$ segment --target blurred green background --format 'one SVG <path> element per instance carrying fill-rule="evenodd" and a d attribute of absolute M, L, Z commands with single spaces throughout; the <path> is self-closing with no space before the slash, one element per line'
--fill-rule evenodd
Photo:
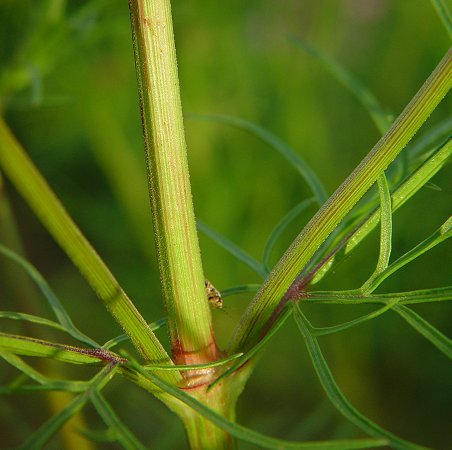
<path fill-rule="evenodd" d="M 394 115 L 402 110 L 450 46 L 448 37 L 429 0 L 341 0 L 231 1 L 182 0 L 172 1 L 182 100 L 184 113 L 225 114 L 254 121 L 283 139 L 311 165 L 331 194 L 380 137 L 367 113 L 350 94 L 330 76 L 320 64 L 288 41 L 293 36 L 330 55 L 359 77 Z M 123 0 L 0 0 L 0 111 L 71 214 L 149 321 L 162 317 L 163 312 L 145 184 L 143 149 L 127 2 Z M 437 449 L 450 446 L 451 369 L 445 357 L 394 314 L 388 313 L 366 325 L 319 340 L 339 384 L 354 405 L 384 427 L 401 436 Z M 229 126 L 187 118 L 186 131 L 196 216 L 259 260 L 272 227 L 297 203 L 311 195 L 303 179 L 281 156 L 252 136 Z M 291 322 L 269 345 L 238 404 L 238 422 L 281 438 L 307 440 L 361 436 L 361 432 L 339 415 L 325 398 L 312 369 L 304 345 Z M 5 185 L 29 259 L 44 275 L 81 329 L 101 343 L 121 332 L 90 289 L 9 184 Z M 168 449 L 186 448 L 182 426 L 164 406 L 133 386 L 116 380 L 104 391 L 122 418 L 149 448 Z M 452 186 L 449 169 L 445 169 L 432 180 L 443 190 L 423 189 L 394 216 L 394 258 L 401 255 L 442 225 L 449 212 Z M 378 292 L 392 292 L 450 285 L 450 243 L 445 242 L 388 280 Z M 37 407 L 43 394 L 18 395 L 0 398 L 0 449 L 15 445 L 46 419 L 46 407 Z M 238 284 L 261 282 L 253 272 L 203 235 L 199 236 L 206 275 L 219 290 Z M 379 248 L 376 232 L 323 283 L 321 289 L 357 288 L 373 270 Z M 220 345 L 224 345 L 251 295 L 226 298 L 224 311 L 213 312 Z M 9 271 L 14 269 L 1 258 L 0 309 L 30 311 Z M 304 309 L 316 326 L 334 324 L 368 311 L 364 308 L 313 306 Z M 451 334 L 450 309 L 445 303 L 414 308 L 446 334 Z M 313 206 L 284 234 L 273 254 L 274 263 L 315 210 Z M 443 102 L 420 132 L 443 120 L 450 112 L 450 103 Z M 1 363 L 0 382 L 7 383 L 16 372 Z M 90 430 L 103 428 L 94 412 L 87 409 Z M 27 333 L 19 324 L 1 323 L 1 330 Z M 51 317 L 43 300 L 41 314 Z M 77 368 L 72 374 L 89 375 Z M 98 448 L 118 448 L 109 443 Z M 60 448 L 56 440 L 48 448 Z M 67 336 L 55 337 L 67 343 Z M 256 447 L 241 443 L 243 449 Z M 165 341 L 165 330 L 158 335 Z"/>

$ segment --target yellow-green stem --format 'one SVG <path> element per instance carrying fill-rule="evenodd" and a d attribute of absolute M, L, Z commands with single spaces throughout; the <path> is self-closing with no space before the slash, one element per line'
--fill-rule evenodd
<path fill-rule="evenodd" d="M 211 315 L 206 298 L 203 273 L 191 194 L 176 59 L 170 4 L 170 0 L 129 0 L 145 147 L 149 188 L 159 264 L 168 319 L 168 324 L 173 352 L 173 359 L 180 364 L 196 364 L 216 359 L 218 354 L 212 330 Z"/>
<path fill-rule="evenodd" d="M 78 228 L 44 179 L 30 160 L 1 117 L 0 118 L 0 166 L 8 177 L 30 206 L 43 224 L 87 280 L 102 300 L 107 308 L 122 327 L 145 360 L 155 362 L 172 363 L 164 349 L 145 321 L 102 260 Z M 172 372 L 171 376 L 174 380 L 178 378 Z"/>
<path fill-rule="evenodd" d="M 452 84 L 452 50 L 449 50 L 419 91 L 384 136 L 321 208 L 298 236 L 277 264 L 244 314 L 231 341 L 229 351 L 234 352 L 244 350 L 259 340 L 262 330 L 267 325 L 284 294 L 298 274 L 309 261 L 317 249 L 349 211 L 371 186 L 409 141 L 450 89 Z"/>

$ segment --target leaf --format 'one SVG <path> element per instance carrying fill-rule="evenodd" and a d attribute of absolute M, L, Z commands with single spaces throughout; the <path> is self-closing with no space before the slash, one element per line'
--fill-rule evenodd
<path fill-rule="evenodd" d="M 356 77 L 349 71 L 332 58 L 328 56 L 311 46 L 293 37 L 290 40 L 295 46 L 304 51 L 317 60 L 329 71 L 332 76 L 356 97 L 367 111 L 381 134 L 385 133 L 392 123 L 392 115 L 385 111 L 377 99 L 367 87 Z"/>
<path fill-rule="evenodd" d="M 409 308 L 402 305 L 396 305 L 393 309 L 408 323 L 417 331 L 428 340 L 449 358 L 452 358 L 452 341 L 419 315 Z"/>
<path fill-rule="evenodd" d="M 78 347 L 46 341 L 25 336 L 13 335 L 0 332 L 0 349 L 18 355 L 50 358 L 69 363 L 78 364 L 99 364 L 103 362 L 122 362 L 121 358 L 113 353 L 103 349 L 86 349 Z"/>
<path fill-rule="evenodd" d="M 87 382 L 83 381 L 53 380 L 43 375 L 26 363 L 18 356 L 4 351 L 0 351 L 0 355 L 4 360 L 30 378 L 42 385 L 42 389 L 41 386 L 28 386 L 26 390 L 63 390 L 70 392 L 81 392 L 87 389 Z M 22 390 L 23 386 L 14 387 L 14 389 L 8 388 L 7 391 L 9 393 Z"/>
<path fill-rule="evenodd" d="M 267 274 L 265 269 L 262 264 L 253 258 L 249 255 L 243 250 L 235 244 L 220 234 L 198 219 L 197 222 L 197 226 L 198 230 L 213 240 L 240 261 L 245 264 L 249 267 L 262 278 L 266 278 Z"/>
<path fill-rule="evenodd" d="M 89 388 L 73 400 L 59 413 L 54 416 L 46 422 L 17 449 L 20 450 L 25 450 L 40 449 L 62 426 L 84 406 L 94 392 L 103 388 L 108 383 L 115 373 L 117 366 L 111 365 L 106 365 L 89 383 Z"/>
<path fill-rule="evenodd" d="M 122 334 L 106 342 L 102 347 L 104 349 L 109 349 L 125 341 L 129 340 L 129 338 L 126 334 Z M 155 331 L 166 325 L 167 321 L 167 319 L 166 318 L 162 318 L 149 324 L 148 325 L 151 330 L 151 331 Z"/>
<path fill-rule="evenodd" d="M 263 264 L 267 272 L 271 271 L 270 270 L 270 265 L 269 263 L 271 254 L 274 248 L 274 246 L 277 240 L 284 232 L 291 223 L 305 210 L 312 204 L 315 199 L 314 198 L 310 198 L 302 201 L 289 211 L 281 220 L 275 227 L 272 231 L 265 245 L 263 255 Z"/>
<path fill-rule="evenodd" d="M 450 140 L 430 155 L 426 161 L 415 171 L 406 178 L 394 191 L 391 196 L 392 210 L 395 211 L 403 205 L 429 181 L 447 162 L 452 154 L 452 141 Z M 364 221 L 357 225 L 356 222 L 352 222 L 349 226 L 344 228 L 333 243 L 333 247 L 341 245 L 346 235 L 346 242 L 342 249 L 335 255 L 334 260 L 338 262 L 351 252 L 379 223 L 380 217 L 380 211 L 377 207 Z M 318 282 L 327 271 L 325 270 L 311 282 Z"/>
<path fill-rule="evenodd" d="M 378 261 L 374 272 L 358 291 L 365 293 L 371 292 L 371 286 L 376 277 L 384 271 L 388 266 L 391 252 L 392 240 L 392 212 L 391 197 L 385 175 L 383 174 L 377 179 L 380 198 L 380 249 Z"/>
<path fill-rule="evenodd" d="M 407 149 L 412 158 L 420 155 L 424 152 L 429 152 L 436 147 L 442 145 L 450 139 L 452 126 L 452 117 L 447 117 L 447 118 L 437 123 L 433 126 L 410 145 Z"/>
<path fill-rule="evenodd" d="M 18 254 L 10 249 L 0 244 L 0 253 L 20 265 L 35 283 L 45 298 L 60 323 L 69 334 L 77 340 L 86 344 L 92 347 L 100 347 L 97 343 L 80 331 L 74 324 L 62 304 L 40 273 L 28 262 Z"/>
<path fill-rule="evenodd" d="M 36 316 L 24 313 L 5 311 L 0 311 L 0 318 L 3 318 L 17 320 L 21 320 L 33 323 L 50 327 L 62 331 L 69 333 L 66 328 L 59 324 L 50 320 Z"/>
<path fill-rule="evenodd" d="M 441 227 L 426 239 L 399 258 L 382 272 L 375 277 L 368 286 L 368 292 L 372 292 L 374 290 L 387 278 L 410 262 L 428 251 L 445 240 L 452 236 L 452 217 L 451 215 Z"/>
<path fill-rule="evenodd" d="M 95 408 L 106 424 L 113 433 L 114 440 L 120 443 L 125 450 L 146 450 L 146 448 L 142 445 L 128 428 L 124 425 L 111 407 L 98 390 L 93 390 L 90 399 Z"/>
<path fill-rule="evenodd" d="M 251 292 L 255 292 L 260 288 L 260 284 L 247 284 L 245 285 L 240 285 L 231 287 L 221 291 L 221 294 L 222 298 L 234 295 Z"/>
<path fill-rule="evenodd" d="M 157 387 L 189 406 L 195 411 L 218 426 L 219 427 L 237 438 L 257 445 L 261 448 L 265 448 L 278 450 L 287 449 L 314 450 L 318 449 L 343 450 L 362 449 L 383 446 L 387 443 L 387 439 L 365 439 L 334 441 L 304 442 L 292 442 L 269 437 L 230 421 L 183 391 L 153 374 L 146 371 L 131 359 L 129 370 L 133 369 L 143 377 L 150 381 Z"/>
<path fill-rule="evenodd" d="M 319 336 L 336 333 L 366 322 L 379 316 L 387 311 L 393 307 L 399 300 L 392 300 L 382 307 L 372 312 L 347 322 L 333 326 L 325 327 L 312 327 L 311 331 L 314 336 Z"/>
<path fill-rule="evenodd" d="M 294 319 L 300 331 L 304 338 L 313 364 L 322 386 L 325 392 L 332 403 L 341 414 L 361 429 L 370 435 L 376 438 L 382 438 L 387 440 L 390 447 L 399 450 L 421 450 L 426 448 L 407 441 L 382 428 L 358 411 L 346 398 L 336 383 L 332 374 L 324 358 L 316 338 L 312 336 L 310 330 L 311 326 L 301 311 L 298 305 L 294 304 Z"/>
<path fill-rule="evenodd" d="M 299 301 L 305 303 L 324 303 L 349 305 L 364 304 L 377 304 L 381 303 L 386 304 L 390 302 L 395 301 L 400 304 L 405 305 L 419 303 L 426 303 L 452 300 L 452 286 L 406 292 L 367 295 L 357 294 L 349 294 L 348 291 L 318 291 L 306 293 Z"/>
<path fill-rule="evenodd" d="M 242 129 L 252 134 L 257 137 L 277 151 L 301 174 L 310 188 L 314 195 L 318 204 L 322 205 L 328 197 L 325 189 L 315 173 L 305 161 L 292 149 L 277 137 L 263 128 L 251 122 L 238 118 L 228 116 L 216 115 L 190 115 L 189 118 L 226 124 Z"/>
<path fill-rule="evenodd" d="M 433 5 L 437 12 L 445 28 L 448 33 L 450 38 L 452 39 L 452 19 L 446 3 L 442 0 L 431 0 Z"/>
<path fill-rule="evenodd" d="M 172 366 L 152 364 L 147 364 L 143 366 L 148 370 L 152 371 L 173 370 L 180 370 L 184 371 L 189 370 L 204 369 L 208 368 L 217 367 L 226 364 L 243 356 L 243 353 L 238 353 L 219 360 L 204 364 L 196 364 L 176 365 Z"/>

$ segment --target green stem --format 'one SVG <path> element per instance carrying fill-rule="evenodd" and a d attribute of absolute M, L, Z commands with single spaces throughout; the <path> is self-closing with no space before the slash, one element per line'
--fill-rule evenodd
<path fill-rule="evenodd" d="M 318 248 L 350 210 L 367 191 L 386 168 L 405 146 L 450 89 L 452 82 L 452 50 L 449 50 L 428 79 L 388 131 L 352 173 L 320 209 L 298 236 L 277 264 L 243 315 L 230 344 L 229 351 L 235 352 L 252 346 L 259 338 L 261 331 L 272 317 L 273 312 L 298 274 L 309 261 Z"/>
<path fill-rule="evenodd" d="M 44 226 L 54 238 L 80 271 L 130 338 L 133 344 L 147 361 L 167 363 L 171 361 L 160 343 L 136 308 L 107 267 L 66 211 L 44 179 L 30 160 L 0 116 L 0 166 L 4 169 L 5 173 L 33 210 Z"/>
<path fill-rule="evenodd" d="M 218 353 L 212 330 L 212 319 L 205 292 L 203 271 L 202 267 L 190 186 L 176 59 L 170 4 L 170 0 L 129 0 L 130 9 L 146 155 L 148 179 L 159 264 L 168 319 L 168 324 L 174 359 L 179 364 L 197 364 L 217 359 Z"/>

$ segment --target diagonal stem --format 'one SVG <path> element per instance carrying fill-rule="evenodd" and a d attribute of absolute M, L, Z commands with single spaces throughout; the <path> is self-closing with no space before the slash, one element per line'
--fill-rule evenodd
<path fill-rule="evenodd" d="M 259 338 L 260 334 L 287 290 L 318 248 L 350 210 L 367 191 L 386 168 L 405 146 L 450 89 L 452 84 L 452 50 L 449 50 L 428 79 L 388 131 L 316 214 L 298 236 L 277 264 L 243 315 L 229 346 L 231 352 L 241 351 L 253 345 Z"/>

